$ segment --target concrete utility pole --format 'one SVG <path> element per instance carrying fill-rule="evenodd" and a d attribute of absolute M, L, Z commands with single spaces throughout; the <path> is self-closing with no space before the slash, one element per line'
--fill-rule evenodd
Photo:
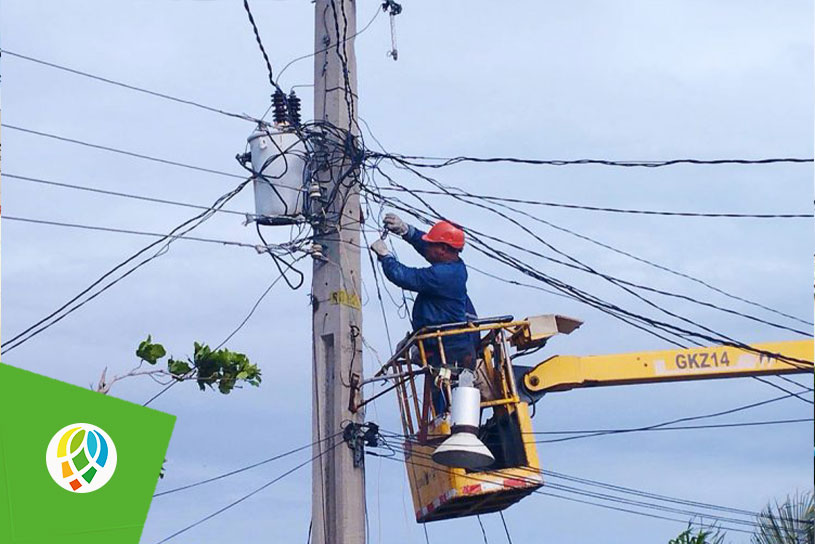
<path fill-rule="evenodd" d="M 327 452 L 312 463 L 312 544 L 363 544 L 365 540 L 365 485 L 363 465 L 354 466 L 353 451 L 343 443 L 340 435 L 326 441 L 339 432 L 343 423 L 362 421 L 362 415 L 349 412 L 350 376 L 362 373 L 362 320 L 360 290 L 360 208 L 358 186 L 341 187 L 325 213 L 328 225 L 315 240 L 322 246 L 325 259 L 314 261 L 312 290 L 313 316 L 313 455 Z M 315 31 L 314 118 L 356 134 L 356 63 L 353 36 L 356 32 L 356 3 L 351 0 L 315 0 Z M 342 173 L 347 172 L 350 160 L 337 151 L 331 158 L 334 168 L 321 172 L 319 176 L 324 196 L 332 191 Z M 329 449 L 336 442 L 341 442 L 336 448 Z M 343 180 L 343 185 L 351 181 L 350 177 Z"/>

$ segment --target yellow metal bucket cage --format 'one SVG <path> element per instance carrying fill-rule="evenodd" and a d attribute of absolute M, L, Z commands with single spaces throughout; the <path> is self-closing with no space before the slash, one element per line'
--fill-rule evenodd
<path fill-rule="evenodd" d="M 541 347 L 550 336 L 572 325 L 553 322 L 542 327 L 538 317 L 516 321 L 510 316 L 422 329 L 406 337 L 376 376 L 394 376 L 404 436 L 404 450 L 406 467 L 414 504 L 417 522 L 422 523 L 499 511 L 517 502 L 543 485 L 528 405 L 519 397 L 510 354 L 510 345 L 520 351 Z M 434 377 L 439 375 L 438 369 L 428 366 L 427 351 L 431 343 L 436 344 L 443 369 L 446 365 L 443 342 L 454 335 L 479 335 L 476 359 L 476 380 L 482 392 L 481 421 L 478 438 L 489 448 L 496 461 L 486 469 L 475 471 L 444 466 L 432 461 L 432 453 L 451 433 L 449 413 L 436 413 L 433 401 Z"/>

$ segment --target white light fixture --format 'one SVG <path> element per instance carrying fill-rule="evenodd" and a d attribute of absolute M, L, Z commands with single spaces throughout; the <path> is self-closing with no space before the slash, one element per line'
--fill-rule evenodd
<path fill-rule="evenodd" d="M 480 391 L 473 386 L 473 374 L 466 370 L 460 374 L 458 386 L 452 390 L 451 411 L 452 435 L 436 448 L 432 456 L 434 462 L 453 468 L 477 469 L 487 467 L 495 461 L 494 457 L 487 447 L 477 437 L 480 421 Z"/>

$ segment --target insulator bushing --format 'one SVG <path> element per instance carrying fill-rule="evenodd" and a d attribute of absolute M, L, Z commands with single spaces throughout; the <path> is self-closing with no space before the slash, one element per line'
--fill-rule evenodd
<path fill-rule="evenodd" d="M 309 251 L 313 259 L 319 260 L 323 260 L 324 258 L 322 245 L 317 243 L 313 243 L 310 248 Z"/>
<path fill-rule="evenodd" d="M 300 124 L 301 120 L 300 110 L 301 108 L 301 100 L 295 94 L 294 90 L 292 90 L 289 95 L 288 100 L 288 108 L 290 116 L 290 122 L 296 126 Z"/>
<path fill-rule="evenodd" d="M 272 96 L 273 108 L 274 112 L 273 116 L 275 124 L 285 124 L 288 120 L 285 94 L 281 90 L 276 90 Z"/>

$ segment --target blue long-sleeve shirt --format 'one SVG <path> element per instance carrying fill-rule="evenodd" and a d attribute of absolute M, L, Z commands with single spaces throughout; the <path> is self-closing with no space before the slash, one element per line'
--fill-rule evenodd
<path fill-rule="evenodd" d="M 417 293 L 412 312 L 412 322 L 414 330 L 429 326 L 468 321 L 476 317 L 475 309 L 467 293 L 467 271 L 465 263 L 460 259 L 451 262 L 433 263 L 427 268 L 414 268 L 403 265 L 391 254 L 380 259 L 385 276 L 394 284 L 404 289 Z M 444 338 L 445 351 L 469 351 L 473 344 L 473 335 L 457 335 Z M 422 240 L 423 232 L 411 226 L 403 238 L 408 242 L 424 257 L 428 243 Z"/>

